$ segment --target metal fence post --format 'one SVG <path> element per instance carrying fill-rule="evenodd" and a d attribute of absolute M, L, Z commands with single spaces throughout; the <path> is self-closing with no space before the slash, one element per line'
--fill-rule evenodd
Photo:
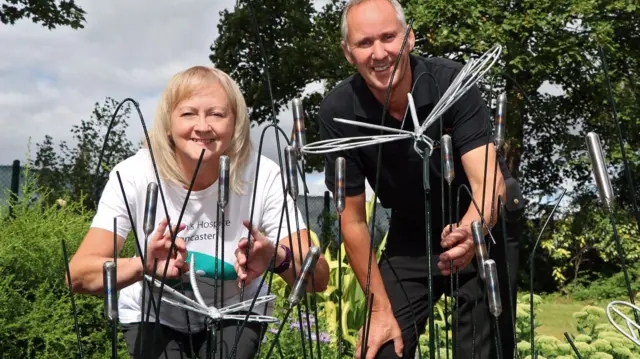
<path fill-rule="evenodd" d="M 12 170 L 11 185 L 10 190 L 11 188 L 11 196 L 9 200 L 9 214 L 10 218 L 14 218 L 13 209 L 13 205 L 17 202 L 18 198 L 19 191 L 20 173 L 20 160 L 14 160 Z"/>

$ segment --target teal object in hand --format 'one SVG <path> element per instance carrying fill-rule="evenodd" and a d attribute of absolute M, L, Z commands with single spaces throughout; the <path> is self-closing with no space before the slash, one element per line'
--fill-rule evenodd
<path fill-rule="evenodd" d="M 187 259 L 187 263 L 190 263 L 192 254 L 195 258 L 195 269 L 198 276 L 212 279 L 235 280 L 238 278 L 235 270 L 232 264 L 226 262 L 218 258 L 199 252 L 188 252 Z M 216 276 L 216 266 L 218 266 Z M 224 268 L 224 277 L 222 277 Z"/>

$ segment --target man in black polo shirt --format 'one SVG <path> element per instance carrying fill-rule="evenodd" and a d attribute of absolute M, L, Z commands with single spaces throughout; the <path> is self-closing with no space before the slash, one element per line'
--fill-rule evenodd
<path fill-rule="evenodd" d="M 510 176 L 503 161 L 494 179 L 496 152 L 487 126 L 488 110 L 477 88 L 473 87 L 435 123 L 427 129 L 426 135 L 437 142 L 445 132 L 452 136 L 455 169 L 453 218 L 454 230 L 449 234 L 448 196 L 442 196 L 440 150 L 437 145 L 430 159 L 431 225 L 434 302 L 444 293 L 450 295 L 449 264 L 451 259 L 459 270 L 459 327 L 454 327 L 457 337 L 457 358 L 488 358 L 496 358 L 490 315 L 486 304 L 484 283 L 479 280 L 470 223 L 481 218 L 464 190 L 460 198 L 460 219 L 455 216 L 455 195 L 459 186 L 465 184 L 471 189 L 476 202 L 481 206 L 485 192 L 484 205 L 485 221 L 489 224 L 492 202 L 496 213 L 498 206 L 497 197 L 506 198 L 505 182 Z M 425 223 L 425 197 L 423 185 L 422 158 L 414 151 L 413 138 L 384 144 L 377 196 L 384 207 L 392 209 L 391 223 L 383 258 L 377 266 L 375 256 L 371 268 L 370 292 L 375 293 L 370 329 L 367 358 L 413 358 L 417 343 L 413 320 L 414 314 L 418 330 L 423 333 L 428 316 L 427 257 Z M 348 61 L 357 68 L 358 73 L 344 80 L 327 94 L 320 107 L 318 119 L 322 139 L 379 135 L 381 131 L 337 122 L 333 118 L 338 118 L 380 125 L 388 85 L 407 27 L 402 9 L 396 0 L 348 0 L 342 23 L 344 53 Z M 335 159 L 341 156 L 346 159 L 346 204 L 342 219 L 342 231 L 349 262 L 362 288 L 366 286 L 370 236 L 365 216 L 365 179 L 375 188 L 378 153 L 378 144 L 326 154 L 325 170 L 327 187 L 335 192 Z M 409 55 L 416 39 L 411 31 L 396 72 L 383 126 L 413 131 L 414 126 L 408 111 L 407 93 L 412 92 L 421 125 L 463 66 L 445 59 L 427 58 Z M 512 358 L 514 344 L 506 272 L 502 242 L 491 249 L 491 256 L 498 264 L 503 313 L 499 318 L 504 358 Z M 517 240 L 509 238 L 512 287 L 516 285 Z M 361 333 L 355 358 L 360 358 Z M 491 196 L 495 180 L 494 201 Z"/>

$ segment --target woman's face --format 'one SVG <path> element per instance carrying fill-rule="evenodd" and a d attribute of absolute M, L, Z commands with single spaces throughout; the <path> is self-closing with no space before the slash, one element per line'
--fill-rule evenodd
<path fill-rule="evenodd" d="M 171 124 L 170 133 L 175 144 L 176 154 L 178 161 L 186 165 L 188 163 L 195 166 L 203 149 L 206 150 L 203 159 L 203 163 L 211 161 L 218 161 L 219 157 L 229 148 L 234 133 L 235 119 L 233 111 L 223 87 L 218 82 L 203 87 L 197 91 L 190 97 L 179 102 L 171 114 Z"/>

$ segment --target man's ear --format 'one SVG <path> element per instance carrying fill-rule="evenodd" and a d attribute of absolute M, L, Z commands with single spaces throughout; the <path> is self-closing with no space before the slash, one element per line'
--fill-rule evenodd
<path fill-rule="evenodd" d="M 352 57 L 352 55 L 345 41 L 341 41 L 341 46 L 343 50 L 344 55 L 348 62 L 352 65 L 354 65 L 354 61 Z"/>
<path fill-rule="evenodd" d="M 410 30 L 408 41 L 408 53 L 410 53 L 413 51 L 415 44 L 415 34 L 412 27 Z"/>

